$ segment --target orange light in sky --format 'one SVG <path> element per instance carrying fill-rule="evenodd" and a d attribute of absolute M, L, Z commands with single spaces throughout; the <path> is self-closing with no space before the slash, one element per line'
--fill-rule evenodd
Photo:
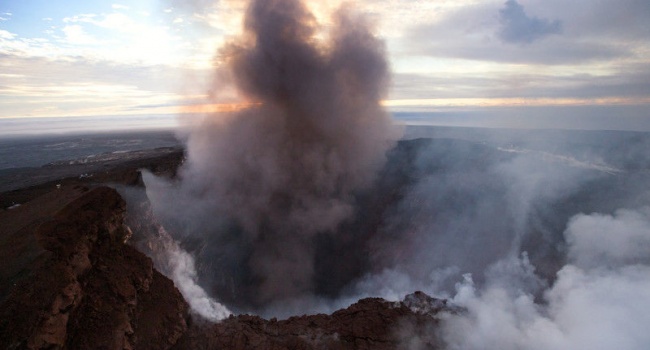
<path fill-rule="evenodd" d="M 213 104 L 204 104 L 181 106 L 179 108 L 179 112 L 183 114 L 186 113 L 191 114 L 200 113 L 204 114 L 209 113 L 228 113 L 235 112 L 249 108 L 259 104 L 256 103 L 217 103 Z"/>

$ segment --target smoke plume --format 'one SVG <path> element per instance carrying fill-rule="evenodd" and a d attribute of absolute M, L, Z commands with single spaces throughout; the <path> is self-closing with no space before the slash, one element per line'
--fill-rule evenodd
<path fill-rule="evenodd" d="M 231 289 L 233 302 L 253 307 L 314 292 L 314 240 L 323 235 L 337 235 L 337 228 L 354 215 L 355 195 L 372 184 L 396 135 L 388 115 L 379 104 L 385 96 L 389 78 L 383 43 L 374 36 L 364 18 L 344 8 L 335 13 L 326 40 L 321 39 L 323 30 L 302 2 L 297 0 L 260 0 L 249 3 L 244 22 L 244 33 L 221 50 L 219 56 L 227 69 L 229 81 L 220 84 L 234 84 L 242 99 L 253 107 L 229 114 L 207 115 L 202 123 L 191 130 L 187 142 L 187 160 L 181 171 L 179 183 L 151 196 L 159 216 L 168 217 L 180 215 L 193 220 L 169 225 L 173 230 L 196 239 L 196 250 L 213 256 L 217 273 L 210 278 L 224 290 Z"/>

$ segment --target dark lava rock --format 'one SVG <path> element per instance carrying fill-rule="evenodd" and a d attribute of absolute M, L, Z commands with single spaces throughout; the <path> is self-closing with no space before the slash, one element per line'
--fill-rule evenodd
<path fill-rule="evenodd" d="M 83 192 L 37 226 L 21 231 L 23 235 L 31 233 L 45 251 L 34 260 L 25 277 L 16 279 L 15 285 L 0 307 L 0 347 L 4 349 L 88 349 L 92 348 L 113 349 L 149 348 L 166 350 L 185 333 L 188 306 L 172 282 L 153 269 L 151 259 L 124 243 L 131 232 L 122 223 L 126 204 L 114 189 L 99 187 Z M 26 210 L 32 206 L 25 204 Z"/>
<path fill-rule="evenodd" d="M 462 313 L 465 309 L 450 303 L 445 299 L 440 299 L 434 298 L 420 291 L 415 291 L 417 292 L 407 295 L 402 303 L 404 305 L 416 313 L 426 314 L 434 316 L 441 312 Z"/>
<path fill-rule="evenodd" d="M 437 332 L 439 313 L 444 312 L 454 313 L 459 311 L 458 307 L 447 305 L 446 301 L 432 298 L 419 291 L 406 297 L 405 302 L 389 302 L 380 298 L 368 298 L 360 300 L 347 308 L 339 310 L 330 315 L 303 315 L 279 321 L 275 319 L 266 320 L 256 316 L 245 315 L 233 316 L 217 324 L 194 323 L 173 349 L 380 349 L 438 349 L 442 348 Z M 417 299 L 417 303 L 413 304 L 413 299 Z"/>

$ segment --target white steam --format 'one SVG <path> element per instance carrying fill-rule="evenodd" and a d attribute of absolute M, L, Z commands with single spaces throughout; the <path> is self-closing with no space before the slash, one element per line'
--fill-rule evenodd
<path fill-rule="evenodd" d="M 594 214 L 588 215 L 578 215 L 572 218 L 565 234 L 567 241 L 571 247 L 569 257 L 575 265 L 582 268 L 611 267 L 636 264 L 648 265 L 650 261 L 650 212 L 650 208 L 646 207 L 635 211 L 631 210 L 619 210 L 613 215 Z"/>
<path fill-rule="evenodd" d="M 209 321 L 216 322 L 224 319 L 231 315 L 231 312 L 223 305 L 217 302 L 208 295 L 203 288 L 198 285 L 194 258 L 186 251 L 181 248 L 174 240 L 166 252 L 169 266 L 171 270 L 171 277 L 177 287 L 185 299 L 189 303 L 192 310 Z"/>
<path fill-rule="evenodd" d="M 477 288 L 469 277 L 457 286 L 457 293 L 453 301 L 468 308 L 467 315 L 449 316 L 443 326 L 448 349 L 647 349 L 650 345 L 650 333 L 646 330 L 650 320 L 650 268 L 648 257 L 650 253 L 650 212 L 647 207 L 636 211 L 620 210 L 614 216 L 597 214 L 576 216 L 571 219 L 565 235 L 569 245 L 570 262 L 557 273 L 557 279 L 551 288 L 544 291 L 542 303 L 537 303 L 531 291 L 521 287 L 522 277 L 531 276 L 533 271 L 516 277 L 499 274 L 500 279 L 488 279 L 484 288 Z M 524 266 L 528 263 L 521 260 L 512 264 Z"/>
<path fill-rule="evenodd" d="M 209 296 L 205 289 L 199 285 L 195 259 L 188 251 L 183 248 L 177 240 L 173 238 L 154 216 L 146 202 L 142 202 L 138 208 L 132 208 L 132 214 L 148 228 L 139 231 L 136 245 L 151 258 L 157 270 L 172 280 L 190 306 L 192 311 L 207 320 L 215 322 L 226 318 L 232 314 L 229 309 Z M 158 178 L 148 171 L 142 170 L 143 180 L 147 183 L 146 195 L 150 201 L 172 200 L 181 201 L 181 198 L 160 198 L 157 194 L 168 193 L 160 188 L 168 187 L 168 183 Z M 141 194 L 139 192 L 125 190 L 122 194 L 135 203 L 139 202 L 136 196 Z"/>

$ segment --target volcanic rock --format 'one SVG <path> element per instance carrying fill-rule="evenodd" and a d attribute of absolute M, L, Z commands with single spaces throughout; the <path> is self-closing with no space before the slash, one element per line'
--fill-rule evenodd
<path fill-rule="evenodd" d="M 425 293 L 420 291 L 415 291 L 417 292 L 407 295 L 401 303 L 412 311 L 419 314 L 426 314 L 435 317 L 438 313 L 443 312 L 460 313 L 464 312 L 464 309 L 450 303 L 445 299 L 440 299 L 431 297 Z"/>
<path fill-rule="evenodd" d="M 420 291 L 406 297 L 405 302 L 390 302 L 380 298 L 370 298 L 362 299 L 347 308 L 339 310 L 330 315 L 319 314 L 292 317 L 286 320 L 266 320 L 256 316 L 246 315 L 233 316 L 217 324 L 194 323 L 173 349 L 379 349 L 395 349 L 406 348 L 429 349 L 441 349 L 442 345 L 437 333 L 440 313 L 445 312 L 457 313 L 460 309 L 438 299 L 432 298 Z M 414 299 L 421 310 L 414 310 Z"/>
<path fill-rule="evenodd" d="M 91 189 L 78 187 L 72 189 L 62 188 L 58 194 L 65 198 L 74 197 L 65 206 L 48 217 L 41 211 L 40 223 L 9 232 L 3 232 L 3 236 L 18 232 L 22 235 L 32 235 L 42 249 L 23 271 L 26 276 L 12 276 L 16 282 L 8 297 L 0 304 L 0 347 L 7 349 L 86 349 L 93 348 L 116 349 L 147 348 L 170 348 L 186 330 L 187 305 L 173 283 L 154 269 L 150 259 L 125 243 L 131 231 L 122 224 L 126 204 L 115 190 L 105 187 Z M 38 212 L 43 206 L 51 205 L 52 198 L 41 198 L 15 209 Z"/>

